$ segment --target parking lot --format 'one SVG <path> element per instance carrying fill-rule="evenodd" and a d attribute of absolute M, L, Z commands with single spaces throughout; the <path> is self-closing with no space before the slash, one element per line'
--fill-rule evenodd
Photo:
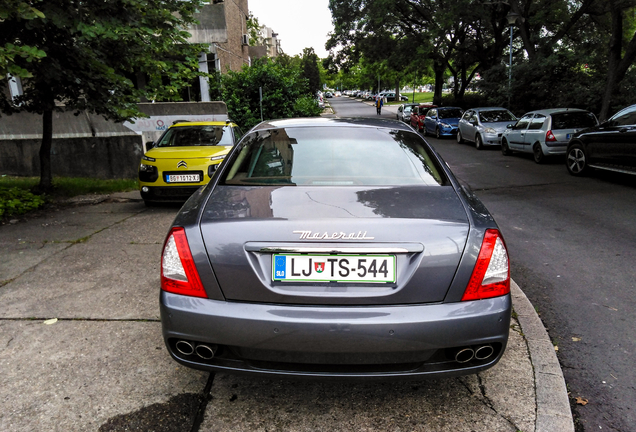
<path fill-rule="evenodd" d="M 537 417 L 535 379 L 528 346 L 529 327 L 521 329 L 515 318 L 508 348 L 501 362 L 491 370 L 467 377 L 416 382 L 366 382 L 274 381 L 248 377 L 206 373 L 181 367 L 169 357 L 163 344 L 158 306 L 160 252 L 166 231 L 178 209 L 174 207 L 145 208 L 136 192 L 101 198 L 103 202 L 58 208 L 37 217 L 0 227 L 1 262 L 0 362 L 3 372 L 0 378 L 0 430 L 58 430 L 253 431 L 322 430 L 531 431 L 550 418 L 569 420 L 566 414 L 542 403 Z M 546 397 L 557 395 L 551 387 L 541 387 Z"/>

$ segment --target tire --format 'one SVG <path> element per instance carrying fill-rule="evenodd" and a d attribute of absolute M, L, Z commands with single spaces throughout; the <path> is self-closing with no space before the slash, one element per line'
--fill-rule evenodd
<path fill-rule="evenodd" d="M 583 176 L 589 174 L 590 169 L 587 163 L 587 159 L 582 145 L 578 144 L 573 144 L 568 148 L 566 156 L 566 166 L 570 174 L 574 176 Z"/>
<path fill-rule="evenodd" d="M 475 140 L 475 148 L 478 150 L 483 150 L 483 148 L 484 148 L 482 139 L 480 135 L 476 135 Z"/>
<path fill-rule="evenodd" d="M 441 135 L 439 127 L 437 127 L 435 131 L 435 136 L 437 139 L 441 139 L 442 138 Z"/>
<path fill-rule="evenodd" d="M 508 156 L 512 154 L 512 151 L 510 150 L 506 139 L 502 139 L 501 148 L 502 154 L 506 156 Z"/>
<path fill-rule="evenodd" d="M 534 160 L 537 164 L 541 164 L 544 163 L 546 158 L 539 143 L 535 143 L 533 147 L 533 154 Z"/>
<path fill-rule="evenodd" d="M 464 140 L 461 134 L 461 131 L 458 130 L 457 135 L 457 141 L 460 145 L 461 144 L 465 141 Z"/>

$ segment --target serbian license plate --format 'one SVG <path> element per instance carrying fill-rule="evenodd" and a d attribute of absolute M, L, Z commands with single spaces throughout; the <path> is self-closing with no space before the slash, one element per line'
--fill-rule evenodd
<path fill-rule="evenodd" d="M 201 182 L 199 174 L 183 174 L 181 175 L 168 175 L 166 181 L 169 183 L 176 183 Z"/>
<path fill-rule="evenodd" d="M 272 263 L 272 281 L 307 282 L 349 282 L 372 283 L 394 283 L 396 279 L 396 255 L 316 255 L 274 254 Z"/>

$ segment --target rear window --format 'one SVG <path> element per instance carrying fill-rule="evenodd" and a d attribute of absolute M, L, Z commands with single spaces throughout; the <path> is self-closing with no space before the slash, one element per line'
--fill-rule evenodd
<path fill-rule="evenodd" d="M 386 129 L 351 127 L 299 127 L 259 131 L 246 136 L 242 142 L 240 151 L 234 153 L 220 182 L 226 185 L 299 185 L 322 186 L 373 185 L 424 185 L 428 186 L 447 185 L 448 180 L 424 141 L 418 134 L 402 131 L 393 131 Z"/>
<path fill-rule="evenodd" d="M 564 113 L 560 113 L 552 114 L 552 130 L 567 129 L 579 129 L 593 127 L 597 125 L 596 117 L 592 113 L 586 112 L 568 112 Z"/>
<path fill-rule="evenodd" d="M 231 126 L 225 125 L 200 125 L 196 126 L 187 126 L 173 127 L 167 130 L 158 142 L 157 147 L 172 147 L 195 146 L 229 146 L 233 145 L 233 139 L 231 130 Z"/>

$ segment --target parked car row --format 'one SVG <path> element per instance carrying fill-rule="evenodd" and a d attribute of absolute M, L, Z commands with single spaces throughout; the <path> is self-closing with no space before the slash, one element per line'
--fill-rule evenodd
<path fill-rule="evenodd" d="M 518 119 L 508 110 L 501 107 L 473 108 L 462 112 L 460 108 L 452 107 L 440 107 L 430 104 L 410 104 L 398 106 L 397 119 L 410 124 L 413 128 L 427 135 L 432 134 L 438 138 L 455 135 L 458 143 L 472 142 L 478 150 L 488 146 L 501 146 L 501 150 L 504 155 L 510 155 L 514 152 L 531 153 L 536 163 L 541 163 L 551 156 L 566 156 L 566 165 L 570 174 L 577 176 L 588 174 L 593 169 L 598 169 L 636 175 L 636 104 L 625 108 L 617 113 L 607 121 L 600 124 L 594 114 L 585 110 L 573 108 L 562 108 L 537 110 L 526 113 Z"/>

